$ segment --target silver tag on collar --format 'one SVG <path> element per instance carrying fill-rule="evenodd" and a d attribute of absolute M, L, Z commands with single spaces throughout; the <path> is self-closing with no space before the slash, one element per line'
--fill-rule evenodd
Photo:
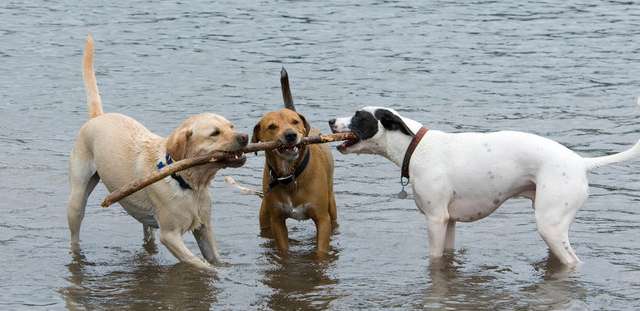
<path fill-rule="evenodd" d="M 400 199 L 406 199 L 408 197 L 408 193 L 405 191 L 404 186 L 403 186 L 401 191 L 397 194 L 397 197 Z"/>
<path fill-rule="evenodd" d="M 409 178 L 404 178 L 406 177 L 401 176 L 401 182 L 400 182 L 402 187 L 401 191 L 397 194 L 397 197 L 400 199 L 406 199 L 408 196 L 407 192 L 405 190 L 405 185 L 406 187 L 409 183 Z"/>

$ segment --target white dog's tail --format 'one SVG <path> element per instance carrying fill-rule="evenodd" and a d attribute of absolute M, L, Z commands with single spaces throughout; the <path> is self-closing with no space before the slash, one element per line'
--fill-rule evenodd
<path fill-rule="evenodd" d="M 588 171 L 599 167 L 615 163 L 626 161 L 640 156 L 640 140 L 634 146 L 627 150 L 622 152 L 606 156 L 591 158 L 585 158 L 585 163 Z M 640 96 L 637 100 L 637 104 L 640 105 Z"/>
<path fill-rule="evenodd" d="M 88 34 L 86 42 L 83 59 L 83 78 L 85 87 L 90 118 L 93 118 L 103 114 L 102 104 L 98 88 L 93 66 L 94 46 L 94 42 L 92 36 Z"/>
<path fill-rule="evenodd" d="M 240 190 L 241 194 L 257 195 L 258 197 L 263 198 L 264 196 L 263 192 L 261 191 L 242 186 L 237 183 L 233 177 L 229 176 L 225 176 L 224 179 L 226 183 Z"/>

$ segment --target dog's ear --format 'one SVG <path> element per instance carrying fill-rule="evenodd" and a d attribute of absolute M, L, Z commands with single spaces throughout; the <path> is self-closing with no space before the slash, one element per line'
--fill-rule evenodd
<path fill-rule="evenodd" d="M 192 135 L 192 129 L 182 129 L 176 131 L 167 139 L 166 148 L 168 154 L 176 161 L 182 160 L 186 157 L 187 151 L 187 147 L 189 139 Z"/>
<path fill-rule="evenodd" d="M 251 143 L 256 143 L 260 141 L 259 135 L 260 129 L 261 131 L 260 123 L 257 123 L 254 127 L 252 136 L 251 141 Z"/>
<path fill-rule="evenodd" d="M 407 135 L 411 136 L 415 135 L 408 127 L 398 115 L 388 110 L 384 109 L 377 109 L 374 114 L 376 118 L 380 121 L 385 129 L 390 130 L 398 130 Z"/>
<path fill-rule="evenodd" d="M 308 135 L 309 135 L 310 131 L 310 124 L 309 124 L 304 116 L 298 113 L 298 115 L 303 122 L 305 129 L 305 136 Z"/>

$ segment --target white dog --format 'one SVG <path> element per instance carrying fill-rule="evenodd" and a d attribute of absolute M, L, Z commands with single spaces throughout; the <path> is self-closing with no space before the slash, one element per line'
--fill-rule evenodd
<path fill-rule="evenodd" d="M 234 152 L 248 144 L 248 135 L 235 132 L 231 123 L 221 116 L 209 113 L 192 116 L 186 120 L 166 138 L 155 135 L 135 120 L 122 114 L 103 112 L 93 67 L 93 39 L 89 37 L 86 44 L 83 62 L 83 76 L 86 88 L 90 119 L 81 128 L 70 157 L 69 177 L 71 188 L 67 213 L 72 245 L 79 244 L 79 232 L 88 197 L 100 179 L 111 192 L 133 180 L 147 175 L 175 161 L 219 150 L 231 152 L 229 157 L 221 161 L 184 170 L 151 185 L 121 200 L 120 203 L 129 214 L 142 223 L 146 242 L 153 240 L 153 228 L 160 228 L 160 241 L 181 261 L 210 270 L 211 264 L 220 261 L 210 219 L 211 203 L 208 186 L 218 170 L 225 167 L 237 167 L 243 165 L 247 159 Z M 188 231 L 192 231 L 206 262 L 193 255 L 183 242 L 182 235 Z"/>
<path fill-rule="evenodd" d="M 359 139 L 338 145 L 339 152 L 346 153 L 379 154 L 401 167 L 406 162 L 417 208 L 427 216 L 430 258 L 441 258 L 444 250 L 454 248 L 455 223 L 476 221 L 489 215 L 508 199 L 517 196 L 527 197 L 533 201 L 538 231 L 554 255 L 565 265 L 573 266 L 580 262 L 569 242 L 568 232 L 577 211 L 588 198 L 588 186 L 587 173 L 597 167 L 630 159 L 640 154 L 640 142 L 627 151 L 612 155 L 594 158 L 584 158 L 556 142 L 536 135 L 521 132 L 505 131 L 490 133 L 448 133 L 429 129 L 421 142 L 416 134 L 422 129 L 422 124 L 402 116 L 392 109 L 380 107 L 366 107 L 349 117 L 334 119 L 328 122 L 333 132 L 353 131 Z M 410 151 L 406 161 L 405 155 L 414 138 L 416 147 L 412 157 Z"/>

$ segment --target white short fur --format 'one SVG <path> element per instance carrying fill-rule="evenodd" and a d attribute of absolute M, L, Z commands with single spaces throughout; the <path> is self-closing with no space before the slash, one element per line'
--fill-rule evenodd
<path fill-rule="evenodd" d="M 436 130 L 429 130 L 415 150 L 409 166 L 410 180 L 417 207 L 425 214 L 428 225 L 429 252 L 432 259 L 443 256 L 443 251 L 454 247 L 456 221 L 471 222 L 488 216 L 506 200 L 517 195 L 533 199 L 538 231 L 554 255 L 564 264 L 572 266 L 580 262 L 569 242 L 568 232 L 577 211 L 584 203 L 588 196 L 587 172 L 597 167 L 634 158 L 640 154 L 640 143 L 628 150 L 614 155 L 594 158 L 584 158 L 555 141 L 532 134 L 510 131 L 487 133 L 447 133 Z M 412 137 L 395 130 L 387 130 L 378 121 L 378 131 L 374 136 L 340 151 L 344 153 L 357 153 L 380 154 L 400 167 Z M 396 115 L 416 134 L 422 124 L 402 116 L 392 109 L 381 107 L 366 107 L 361 110 L 373 113 L 379 109 L 389 110 Z M 331 125 L 333 132 L 350 131 L 351 117 L 334 119 Z"/>

